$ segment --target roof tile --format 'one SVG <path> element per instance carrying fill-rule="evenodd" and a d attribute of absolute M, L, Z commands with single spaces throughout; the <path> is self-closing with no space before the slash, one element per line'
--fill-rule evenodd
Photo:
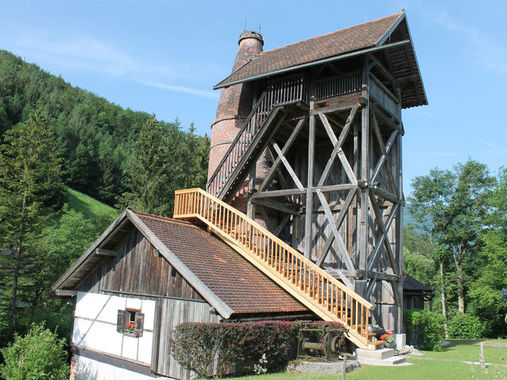
<path fill-rule="evenodd" d="M 307 312 L 307 308 L 301 304 L 221 240 L 209 233 L 187 222 L 136 212 L 137 215 L 143 222 L 162 242 L 173 253 L 213 292 L 227 304 L 234 312 L 233 314 L 254 313 L 268 313 Z"/>

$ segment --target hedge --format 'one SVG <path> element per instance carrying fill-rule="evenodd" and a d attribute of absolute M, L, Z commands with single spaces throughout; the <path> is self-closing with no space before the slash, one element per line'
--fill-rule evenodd
<path fill-rule="evenodd" d="M 485 330 L 485 327 L 478 317 L 468 314 L 458 313 L 449 323 L 449 334 L 451 338 L 458 339 L 478 339 L 482 338 Z"/>
<path fill-rule="evenodd" d="M 444 326 L 445 318 L 439 313 L 420 310 L 406 310 L 404 314 L 404 318 L 407 336 L 407 340 L 412 344 L 424 349 L 431 350 L 438 350 L 444 337 Z"/>
<path fill-rule="evenodd" d="M 197 373 L 200 377 L 221 376 L 232 373 L 251 373 L 255 370 L 259 371 L 259 365 L 269 372 L 278 370 L 286 366 L 292 355 L 297 344 L 299 324 L 288 322 L 268 322 L 218 323 L 199 323 L 189 322 L 178 325 L 174 330 L 172 342 L 173 354 L 176 359 L 182 366 Z"/>

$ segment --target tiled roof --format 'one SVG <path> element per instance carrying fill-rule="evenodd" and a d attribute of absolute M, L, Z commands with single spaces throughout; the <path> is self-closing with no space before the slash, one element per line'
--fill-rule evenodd
<path fill-rule="evenodd" d="M 141 220 L 173 254 L 177 256 L 209 289 L 233 310 L 233 314 L 254 313 L 280 313 L 305 312 L 309 310 L 297 301 L 221 240 L 209 233 L 187 222 L 135 212 Z"/>
<path fill-rule="evenodd" d="M 311 62 L 316 61 L 375 46 L 379 41 L 389 30 L 403 13 L 401 12 L 396 14 L 344 29 L 309 39 L 269 51 L 263 52 L 255 59 L 248 62 L 221 82 L 215 86 L 216 89 L 235 82 Z"/>
<path fill-rule="evenodd" d="M 424 291 L 428 292 L 429 291 L 433 291 L 433 289 L 425 285 L 409 275 L 406 275 L 403 285 L 403 289 L 408 291 L 412 290 L 412 291 L 416 290 L 417 291 Z"/>
<path fill-rule="evenodd" d="M 302 69 L 308 66 L 320 64 L 332 60 L 336 60 L 373 51 L 368 49 L 382 49 L 384 45 L 390 45 L 385 54 L 389 57 L 390 69 L 394 78 L 399 81 L 401 89 L 401 98 L 402 108 L 406 108 L 428 104 L 418 64 L 404 11 L 398 13 L 327 34 L 319 36 L 262 53 L 239 68 L 215 86 L 214 89 L 224 88 L 235 84 L 269 77 Z"/>

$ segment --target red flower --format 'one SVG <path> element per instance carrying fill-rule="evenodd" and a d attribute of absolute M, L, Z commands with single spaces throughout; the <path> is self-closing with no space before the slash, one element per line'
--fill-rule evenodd
<path fill-rule="evenodd" d="M 127 325 L 128 326 L 132 328 L 135 328 L 135 323 L 133 322 L 128 322 L 126 323 Z"/>
<path fill-rule="evenodd" d="M 380 336 L 380 340 L 384 340 L 384 339 L 392 337 L 392 333 L 388 333 L 384 334 Z"/>

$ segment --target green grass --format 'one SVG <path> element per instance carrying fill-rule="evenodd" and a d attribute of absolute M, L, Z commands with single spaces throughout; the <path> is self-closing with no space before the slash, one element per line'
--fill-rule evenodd
<path fill-rule="evenodd" d="M 422 351 L 423 356 L 410 356 L 407 361 L 414 364 L 410 366 L 386 367 L 363 366 L 347 374 L 345 378 L 349 380 L 386 379 L 432 380 L 443 379 L 457 379 L 461 380 L 472 379 L 507 379 L 507 339 L 502 341 L 502 351 L 503 361 L 499 360 L 498 340 L 485 341 L 484 348 L 485 362 L 490 363 L 485 370 L 477 365 L 464 362 L 479 362 L 480 347 L 478 342 L 455 342 L 456 344 L 447 347 L 441 352 Z M 299 375 L 288 373 L 278 373 L 269 375 L 241 377 L 236 379 L 247 380 L 281 380 L 285 379 L 306 380 L 310 379 L 325 380 L 340 380 L 342 375 Z"/>
<path fill-rule="evenodd" d="M 85 218 L 89 219 L 105 217 L 112 219 L 117 218 L 119 211 L 87 195 L 78 191 L 74 190 L 70 188 L 66 188 L 66 202 L 69 206 L 73 210 L 81 212 Z"/>

